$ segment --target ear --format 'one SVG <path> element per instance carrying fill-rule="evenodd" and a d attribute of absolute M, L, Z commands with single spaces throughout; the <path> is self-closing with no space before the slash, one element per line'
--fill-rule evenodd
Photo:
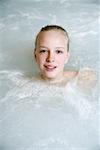
<path fill-rule="evenodd" d="M 70 53 L 68 51 L 67 53 L 65 61 L 65 64 L 68 63 L 70 57 Z"/>

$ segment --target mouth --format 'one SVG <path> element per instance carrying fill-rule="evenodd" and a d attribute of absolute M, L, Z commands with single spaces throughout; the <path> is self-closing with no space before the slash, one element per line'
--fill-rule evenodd
<path fill-rule="evenodd" d="M 58 66 L 48 65 L 44 65 L 44 66 L 47 72 L 48 71 L 54 71 L 57 67 Z"/>

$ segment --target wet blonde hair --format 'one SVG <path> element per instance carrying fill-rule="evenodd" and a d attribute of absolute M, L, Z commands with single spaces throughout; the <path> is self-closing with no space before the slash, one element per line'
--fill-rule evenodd
<path fill-rule="evenodd" d="M 36 52 L 37 41 L 40 33 L 43 32 L 47 31 L 54 30 L 62 31 L 65 35 L 68 42 L 67 43 L 67 51 L 69 51 L 69 39 L 68 32 L 62 27 L 58 25 L 49 25 L 42 27 L 38 34 L 37 35 L 35 41 L 35 50 Z"/>

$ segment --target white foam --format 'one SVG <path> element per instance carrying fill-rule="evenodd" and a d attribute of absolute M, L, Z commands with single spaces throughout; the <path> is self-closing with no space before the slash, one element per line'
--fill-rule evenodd
<path fill-rule="evenodd" d="M 9 80 L 14 83 L 13 88 L 12 88 L 6 93 L 5 97 L 0 100 L 2 102 L 11 100 L 17 101 L 22 100 L 24 103 L 24 99 L 32 99 L 32 98 L 36 100 L 37 98 L 38 105 L 50 106 L 51 107 L 53 103 L 51 102 L 54 102 L 58 107 L 61 102 L 61 107 L 63 102 L 65 101 L 68 106 L 74 108 L 80 117 L 85 118 L 85 119 L 90 117 L 90 115 L 94 113 L 94 111 L 95 105 L 97 101 L 92 99 L 95 99 L 95 95 L 92 94 L 91 96 L 87 95 L 85 95 L 75 86 L 74 82 L 70 82 L 66 87 L 66 88 L 51 86 L 53 85 L 46 85 L 40 82 L 38 82 L 34 80 L 25 78 L 24 74 L 20 72 L 16 71 L 11 72 L 9 71 L 1 71 L 0 74 L 3 74 L 3 78 L 5 78 Z"/>
<path fill-rule="evenodd" d="M 1 70 L 0 73 L 0 78 L 3 79 L 9 80 L 17 85 L 21 85 L 28 81 L 27 76 L 26 79 L 24 73 L 19 71 L 13 70 L 14 71 L 10 70 Z M 2 80 L 1 79 L 1 81 L 2 81 Z"/>
<path fill-rule="evenodd" d="M 90 112 L 92 106 L 84 96 L 80 94 L 72 83 L 68 84 L 67 88 L 58 87 L 51 85 L 49 86 L 40 82 L 31 79 L 26 82 L 25 78 L 22 83 L 20 80 L 24 76 L 22 72 L 16 71 L 11 72 L 6 70 L 0 72 L 0 76 L 5 75 L 9 79 L 10 79 L 17 85 L 8 91 L 4 98 L 0 100 L 0 104 L 1 112 L 3 109 L 2 115 L 0 115 L 0 120 L 4 125 L 3 127 L 5 131 L 2 135 L 6 136 L 7 141 L 6 142 L 9 148 L 8 149 L 12 148 L 16 150 L 22 147 L 23 150 L 40 150 L 45 149 L 50 150 L 52 146 L 52 150 L 58 149 L 58 147 L 62 148 L 65 150 L 71 148 L 80 146 L 81 147 L 85 146 L 86 147 L 92 147 L 95 143 L 96 139 L 96 135 L 91 136 L 92 132 L 94 132 L 90 130 L 95 130 L 95 126 L 96 122 L 87 117 Z M 89 120 L 88 124 L 91 128 L 91 129 L 84 123 Z M 90 133 L 88 136 L 87 129 Z M 75 112 L 79 112 L 76 115 Z M 18 146 L 16 146 L 16 140 Z M 76 134 L 79 132 L 80 135 Z M 89 138 L 89 140 L 86 139 Z M 13 144 L 12 142 L 13 139 Z"/>

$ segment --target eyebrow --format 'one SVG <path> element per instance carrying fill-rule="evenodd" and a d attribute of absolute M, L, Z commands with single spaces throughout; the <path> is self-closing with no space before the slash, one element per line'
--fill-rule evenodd
<path fill-rule="evenodd" d="M 64 49 L 64 47 L 54 47 L 57 49 Z"/>
<path fill-rule="evenodd" d="M 39 46 L 39 48 L 47 48 L 49 47 L 43 46 Z"/>
<path fill-rule="evenodd" d="M 59 47 L 55 47 L 55 49 L 64 49 L 66 47 L 60 46 Z M 39 48 L 47 48 L 49 47 L 43 46 L 39 46 Z"/>

